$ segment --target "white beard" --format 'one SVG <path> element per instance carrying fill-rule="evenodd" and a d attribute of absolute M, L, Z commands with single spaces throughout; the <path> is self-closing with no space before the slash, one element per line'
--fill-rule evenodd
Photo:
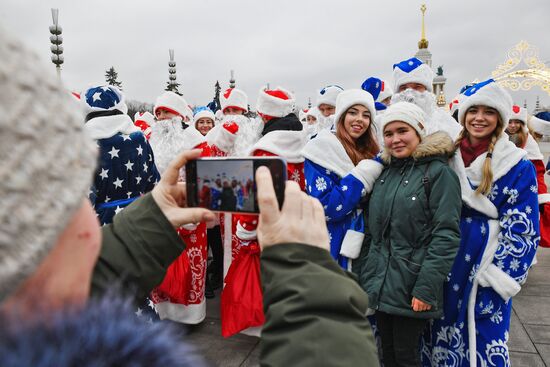
<path fill-rule="evenodd" d="M 308 137 L 310 139 L 318 133 L 319 129 L 319 124 L 320 123 L 316 122 L 312 124 L 308 124 L 306 121 L 304 124 L 303 122 L 303 128 L 304 132 Z"/>
<path fill-rule="evenodd" d="M 171 119 L 156 121 L 151 127 L 151 134 L 149 143 L 153 151 L 155 164 L 161 176 L 167 168 L 173 158 L 179 153 L 185 149 L 185 141 L 186 139 L 185 132 L 182 128 L 182 118 L 178 116 Z"/>
<path fill-rule="evenodd" d="M 318 124 L 317 122 L 318 127 L 318 131 L 325 129 L 329 130 L 333 130 L 334 126 L 334 115 L 333 115 L 326 117 L 320 114 L 317 118 Z"/>
<path fill-rule="evenodd" d="M 250 148 L 259 140 L 263 127 L 263 122 L 260 118 L 252 119 L 242 115 L 235 115 L 231 116 L 224 116 L 221 123 L 232 121 L 236 123 L 239 127 L 236 137 L 234 146 L 227 152 L 228 156 L 246 156 Z"/>
<path fill-rule="evenodd" d="M 415 90 L 411 89 L 406 89 L 405 91 L 394 94 L 391 99 L 391 103 L 404 102 L 409 102 L 414 104 L 421 108 L 425 112 L 427 119 L 431 116 L 437 107 L 436 102 L 435 95 L 427 90 L 423 92 L 419 92 Z"/>

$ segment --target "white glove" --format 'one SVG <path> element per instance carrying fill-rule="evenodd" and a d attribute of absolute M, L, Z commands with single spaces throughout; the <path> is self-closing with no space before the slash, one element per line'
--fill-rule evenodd
<path fill-rule="evenodd" d="M 379 162 L 372 159 L 364 159 L 359 162 L 356 167 L 351 170 L 350 173 L 352 175 L 363 183 L 366 193 L 370 193 L 376 180 L 379 176 L 383 169 L 383 165 Z"/>

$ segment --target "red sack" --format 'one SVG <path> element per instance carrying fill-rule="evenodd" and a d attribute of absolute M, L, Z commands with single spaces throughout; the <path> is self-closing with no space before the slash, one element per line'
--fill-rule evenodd
<path fill-rule="evenodd" d="M 188 305 L 189 301 L 189 297 L 188 297 L 191 287 L 192 275 L 187 253 L 184 251 L 169 267 L 165 276 L 161 284 L 156 288 L 156 292 L 158 292 L 160 297 L 165 298 L 167 297 L 170 302 L 173 303 Z"/>
<path fill-rule="evenodd" d="M 225 286 L 222 292 L 221 303 L 221 313 L 222 335 L 228 337 L 248 328 L 263 325 L 265 320 L 263 309 L 263 296 L 261 287 L 260 270 L 260 248 L 255 240 L 246 246 L 242 246 L 238 255 L 233 261 L 225 278 Z"/>

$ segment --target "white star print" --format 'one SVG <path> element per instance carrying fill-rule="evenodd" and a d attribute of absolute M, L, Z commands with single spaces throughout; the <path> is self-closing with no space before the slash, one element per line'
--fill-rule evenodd
<path fill-rule="evenodd" d="M 125 165 L 125 168 L 126 166 L 127 170 L 132 171 L 132 168 L 134 164 L 130 162 L 132 161 L 129 160 L 128 161 Z"/>
<path fill-rule="evenodd" d="M 111 159 L 114 159 L 112 158 L 117 157 L 118 159 L 119 155 L 118 157 L 118 152 L 120 151 L 119 149 L 115 149 L 114 145 L 111 150 L 107 153 L 111 155 Z"/>
<path fill-rule="evenodd" d="M 121 206 L 117 206 L 115 210 L 115 214 L 117 214 L 124 209 L 119 207 Z"/>
<path fill-rule="evenodd" d="M 142 309 L 138 307 L 137 311 L 135 313 L 136 316 L 139 317 L 142 315 Z"/>
<path fill-rule="evenodd" d="M 110 197 L 106 196 L 105 202 L 109 202 L 111 200 Z"/>
<path fill-rule="evenodd" d="M 110 170 L 106 169 L 103 169 L 102 167 L 102 170 L 100 174 L 100 176 L 102 179 L 102 180 L 106 178 L 108 178 L 108 171 Z"/>
<path fill-rule="evenodd" d="M 138 156 L 139 155 L 141 156 L 143 151 L 143 147 L 142 149 L 141 145 L 140 145 L 136 148 L 138 152 Z"/>
<path fill-rule="evenodd" d="M 93 102 L 98 101 L 96 100 L 101 100 L 101 94 L 100 92 L 96 92 L 96 94 L 95 92 L 93 96 L 92 99 L 93 97 Z"/>
<path fill-rule="evenodd" d="M 109 89 L 109 87 L 105 86 L 103 86 L 102 89 L 104 91 L 108 91 Z"/>
<path fill-rule="evenodd" d="M 126 134 L 122 134 L 123 141 L 130 140 L 131 140 L 130 136 Z"/>
<path fill-rule="evenodd" d="M 126 193 L 128 194 L 127 195 L 128 199 L 131 198 L 132 192 L 130 191 Z"/>
<path fill-rule="evenodd" d="M 135 177 L 136 180 L 136 184 L 139 184 L 142 179 L 141 176 L 139 176 Z"/>
<path fill-rule="evenodd" d="M 124 180 L 122 180 L 117 177 L 117 178 L 113 183 L 116 189 L 118 187 L 121 188 L 122 188 L 122 184 Z"/>
<path fill-rule="evenodd" d="M 144 172 L 147 172 L 148 168 L 147 164 L 145 162 L 143 165 Z"/>

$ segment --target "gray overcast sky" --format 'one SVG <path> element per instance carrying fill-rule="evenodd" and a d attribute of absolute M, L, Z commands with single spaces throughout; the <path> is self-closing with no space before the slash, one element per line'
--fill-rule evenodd
<path fill-rule="evenodd" d="M 446 92 L 448 99 L 452 98 L 462 85 L 476 78 L 488 78 L 497 65 L 506 59 L 507 51 L 522 39 L 538 47 L 541 61 L 550 61 L 550 0 L 503 1 L 499 0 L 434 0 L 336 1 L 314 0 L 181 0 L 133 1 L 97 0 L 93 1 L 67 0 L 3 0 L 0 4 L 0 24 L 16 33 L 54 69 L 50 61 L 49 26 L 52 22 L 50 8 L 60 8 L 60 24 L 63 28 L 65 64 L 61 75 L 67 87 L 77 91 L 89 84 L 103 83 L 106 69 L 114 65 L 128 98 L 151 102 L 162 92 L 168 79 L 168 48 L 175 49 L 180 89 L 190 104 L 205 104 L 211 100 L 215 81 L 219 79 L 223 89 L 227 87 L 230 69 L 235 69 L 237 85 L 249 95 L 250 104 L 254 107 L 259 88 L 267 82 L 272 86 L 280 85 L 295 92 L 299 104 L 305 105 L 309 96 L 314 100 L 315 91 L 326 84 L 337 84 L 345 88 L 359 87 L 367 76 L 391 77 L 392 64 L 414 55 L 420 35 L 420 4 L 427 3 L 426 28 L 434 66 L 443 65 L 447 79 Z M 525 98 L 532 108 L 537 94 L 544 105 L 550 105 L 550 96 L 537 87 L 532 93 L 512 94 L 517 102 L 522 104 Z"/>

